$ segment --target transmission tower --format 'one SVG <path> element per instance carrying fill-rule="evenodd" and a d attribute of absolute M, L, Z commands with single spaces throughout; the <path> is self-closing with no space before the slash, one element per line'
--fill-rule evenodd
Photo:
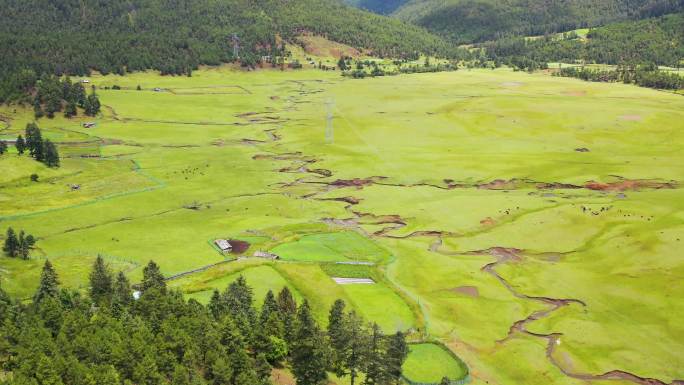
<path fill-rule="evenodd" d="M 233 46 L 233 54 L 234 58 L 239 59 L 239 46 L 240 40 L 237 34 L 235 33 L 233 33 L 231 38 Z"/>
<path fill-rule="evenodd" d="M 325 103 L 327 111 L 326 120 L 327 122 L 325 132 L 325 143 L 333 143 L 334 141 L 333 113 L 334 106 L 334 102 L 333 98 L 328 98 Z"/>

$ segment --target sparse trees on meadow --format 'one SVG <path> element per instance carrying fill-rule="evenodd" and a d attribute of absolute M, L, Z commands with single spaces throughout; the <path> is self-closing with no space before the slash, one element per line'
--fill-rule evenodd
<path fill-rule="evenodd" d="M 7 230 L 3 247 L 3 252 L 10 257 L 18 257 L 24 259 L 28 259 L 31 250 L 35 244 L 36 240 L 31 234 L 27 235 L 22 229 L 17 236 L 17 235 L 13 228 L 9 227 Z"/>

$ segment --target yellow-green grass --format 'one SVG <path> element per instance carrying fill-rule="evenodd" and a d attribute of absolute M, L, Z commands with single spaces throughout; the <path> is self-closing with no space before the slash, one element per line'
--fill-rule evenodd
<path fill-rule="evenodd" d="M 274 263 L 259 259 L 226 263 L 169 283 L 199 293 L 207 282 L 229 283 L 239 266 L 266 265 L 311 304 L 317 319 L 325 325 L 330 305 L 339 297 L 367 318 L 392 331 L 397 321 L 378 312 L 386 302 L 394 309 L 410 308 L 414 339 L 426 335 L 444 342 L 470 365 L 473 384 L 579 384 L 583 382 L 566 376 L 546 357 L 546 339 L 516 332 L 505 340 L 513 323 L 550 306 L 524 295 L 579 299 L 588 305 L 569 305 L 524 326 L 535 333 L 564 333 L 552 356 L 569 372 L 595 374 L 618 369 L 667 382 L 684 377 L 682 310 L 677 299 L 683 297 L 681 247 L 684 237 L 684 198 L 679 187 L 684 179 L 684 100 L 678 95 L 621 84 L 604 84 L 498 69 L 409 75 L 361 80 L 343 79 L 333 71 L 235 71 L 228 66 L 196 70 L 191 77 L 161 77 L 151 72 L 89 77 L 95 86 L 121 85 L 125 90 L 97 90 L 105 107 L 98 118 L 39 120 L 45 136 L 57 142 L 64 156 L 61 169 L 49 169 L 12 151 L 0 157 L 0 233 L 9 225 L 39 237 L 30 262 L 0 258 L 0 284 L 12 294 L 30 298 L 44 257 L 55 263 L 64 287 L 86 288 L 88 268 L 97 254 L 107 255 L 112 266 L 139 281 L 143 265 L 154 258 L 168 276 L 229 259 L 210 246 L 212 239 L 254 237 L 252 251 L 285 249 L 290 260 Z M 378 283 L 371 288 L 335 285 L 319 257 L 329 260 L 366 259 L 379 263 L 370 270 Z M 589 181 L 618 182 L 622 179 L 655 179 L 671 188 L 599 192 L 583 188 L 537 189 L 536 182 L 584 185 Z M 0 137 L 15 137 L 32 118 L 32 109 L 2 106 L 0 113 L 11 118 L 9 127 L 0 131 Z M 493 268 L 520 296 L 516 296 L 482 267 L 497 260 L 487 250 L 493 247 L 518 248 L 518 257 Z M 325 100 L 334 98 L 335 144 L 324 144 Z M 330 188 L 325 181 L 375 177 L 376 185 Z M 256 273 L 250 283 L 263 288 L 275 277 Z M 514 181 L 495 191 L 482 187 L 496 179 Z M 305 170 L 327 169 L 333 176 L 310 173 Z M 98 124 L 90 130 L 80 124 L 92 119 Z M 41 175 L 38 183 L 29 182 L 32 172 Z M 80 191 L 64 191 L 77 183 Z"/>
<path fill-rule="evenodd" d="M 409 345 L 409 354 L 402 368 L 404 376 L 411 381 L 419 383 L 439 383 L 444 376 L 454 381 L 462 379 L 468 374 L 467 369 L 464 364 L 454 357 L 444 348 L 436 344 L 427 343 L 421 344 L 413 344 Z"/>
<path fill-rule="evenodd" d="M 23 300 L 30 299 L 37 289 L 41 269 L 46 259 L 33 256 L 29 261 L 1 256 L 0 261 L 0 273 L 2 277 L 2 288 Z M 59 280 L 74 289 L 82 290 L 87 289 L 87 277 L 92 268 L 96 255 L 88 255 L 76 252 L 72 252 L 49 259 L 59 274 Z M 129 272 L 138 266 L 135 262 L 114 256 L 101 255 L 113 271 L 120 271 Z"/>

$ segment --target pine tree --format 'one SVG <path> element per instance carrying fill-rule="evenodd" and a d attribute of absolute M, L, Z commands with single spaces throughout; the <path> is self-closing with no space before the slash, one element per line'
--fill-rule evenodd
<path fill-rule="evenodd" d="M 37 366 L 35 370 L 35 377 L 41 385 L 63 385 L 59 372 L 55 364 L 52 359 L 43 354 L 42 353 L 40 357 L 37 361 Z"/>
<path fill-rule="evenodd" d="M 68 118 L 72 117 L 77 115 L 77 106 L 75 102 L 71 101 L 69 101 L 65 107 L 64 116 Z"/>
<path fill-rule="evenodd" d="M 38 126 L 34 123 L 28 123 L 25 130 L 26 144 L 30 154 L 33 158 L 39 161 L 43 161 L 44 157 L 44 146 L 41 132 Z"/>
<path fill-rule="evenodd" d="M 89 276 L 90 288 L 90 297 L 95 303 L 99 303 L 104 300 L 109 300 L 113 293 L 113 279 L 112 272 L 99 254 L 94 263 L 93 268 Z"/>
<path fill-rule="evenodd" d="M 35 242 L 35 238 L 31 235 L 25 235 L 25 231 L 21 230 L 17 242 L 17 250 L 16 254 L 25 260 L 29 258 L 30 249 L 34 246 Z"/>
<path fill-rule="evenodd" d="M 346 71 L 347 69 L 346 60 L 345 62 L 344 57 L 340 57 L 339 61 L 338 62 L 338 66 L 341 71 Z"/>
<path fill-rule="evenodd" d="M 44 116 L 44 114 L 40 101 L 40 99 L 37 95 L 35 99 L 33 104 L 34 108 L 34 115 L 36 119 L 38 119 Z"/>
<path fill-rule="evenodd" d="M 348 337 L 347 347 L 343 356 L 339 358 L 347 373 L 350 377 L 350 384 L 354 385 L 359 374 L 365 366 L 365 359 L 366 353 L 369 348 L 369 338 L 368 333 L 363 326 L 363 320 L 353 311 L 346 316 L 346 333 Z"/>
<path fill-rule="evenodd" d="M 3 290 L 0 284 L 0 324 L 2 324 L 5 319 L 10 315 L 9 311 L 12 304 L 12 301 L 8 294 Z M 0 352 L 6 352 L 8 347 L 6 342 L 2 341 L 4 342 L 0 342 Z"/>
<path fill-rule="evenodd" d="M 19 155 L 23 155 L 26 149 L 26 144 L 22 135 L 19 135 L 15 143 L 15 146 Z"/>
<path fill-rule="evenodd" d="M 326 369 L 328 365 L 328 350 L 324 339 L 318 327 L 311 314 L 308 302 L 305 300 L 300 307 L 297 314 L 296 331 L 291 354 L 291 360 L 292 370 L 298 385 L 318 385 L 323 383 L 327 378 Z"/>
<path fill-rule="evenodd" d="M 190 385 L 190 376 L 188 370 L 182 365 L 175 364 L 174 370 L 171 381 L 172 385 Z"/>
<path fill-rule="evenodd" d="M 222 300 L 225 304 L 228 314 L 230 314 L 236 322 L 242 333 L 247 338 L 251 338 L 256 323 L 256 313 L 253 307 L 253 295 L 251 287 L 248 286 L 244 276 L 239 276 L 236 280 L 231 283 L 224 292 L 222 296 Z"/>
<path fill-rule="evenodd" d="M 42 270 L 39 287 L 33 298 L 34 303 L 39 303 L 43 300 L 50 297 L 52 298 L 56 298 L 58 294 L 59 282 L 57 275 L 49 260 L 46 260 Z"/>
<path fill-rule="evenodd" d="M 52 142 L 50 140 L 46 139 L 44 143 L 44 162 L 47 166 L 52 168 L 56 168 L 60 166 L 60 162 L 59 155 L 56 145 Z"/>
<path fill-rule="evenodd" d="M 263 302 L 259 319 L 261 326 L 265 325 L 272 314 L 278 312 L 278 305 L 273 292 L 269 290 L 266 295 Z"/>
<path fill-rule="evenodd" d="M 283 358 L 287 351 L 287 346 L 283 338 L 283 324 L 280 318 L 278 306 L 275 296 L 270 289 L 266 295 L 262 305 L 258 328 L 254 334 L 254 349 L 258 352 L 263 354 L 271 363 L 275 364 Z"/>
<path fill-rule="evenodd" d="M 132 291 L 130 283 L 128 279 L 123 272 L 119 272 L 114 283 L 112 293 L 112 307 L 115 313 L 116 314 L 120 314 L 132 304 L 133 300 Z"/>
<path fill-rule="evenodd" d="M 279 315 L 284 327 L 284 337 L 288 344 L 291 344 L 294 338 L 294 326 L 297 309 L 297 305 L 295 300 L 287 286 L 285 286 L 279 293 L 277 300 L 279 311 Z"/>
<path fill-rule="evenodd" d="M 221 385 L 230 384 L 233 373 L 232 368 L 228 362 L 222 358 L 218 358 L 213 364 L 211 368 L 211 372 L 213 380 L 213 385 Z"/>
<path fill-rule="evenodd" d="M 101 107 L 99 99 L 93 89 L 93 91 L 87 98 L 84 106 L 86 115 L 93 116 L 97 115 L 97 113 L 99 113 Z"/>
<path fill-rule="evenodd" d="M 6 142 L 4 141 L 0 141 L 0 155 L 1 155 L 8 151 L 8 147 Z"/>
<path fill-rule="evenodd" d="M 10 257 L 16 257 L 18 252 L 19 247 L 19 243 L 15 232 L 13 228 L 9 227 L 7 230 L 3 248 L 3 252 Z"/>
<path fill-rule="evenodd" d="M 84 88 L 82 84 L 81 83 L 77 83 L 72 87 L 72 91 L 73 95 L 72 97 L 79 107 L 83 108 L 85 107 L 86 97 L 86 93 Z"/>
<path fill-rule="evenodd" d="M 258 381 L 258 385 L 271 385 L 270 379 L 272 368 L 264 354 L 258 354 L 255 360 L 255 369 L 257 376 Z"/>
<path fill-rule="evenodd" d="M 219 320 L 225 313 L 225 305 L 221 296 L 218 290 L 214 289 L 212 296 L 208 305 L 208 309 L 215 319 Z"/>
<path fill-rule="evenodd" d="M 344 365 L 343 361 L 349 345 L 349 332 L 345 318 L 345 308 L 346 304 L 343 300 L 339 299 L 334 302 L 329 312 L 328 323 L 328 333 L 333 354 L 333 372 L 337 375 L 342 377 L 345 373 Z"/>
<path fill-rule="evenodd" d="M 408 355 L 409 351 L 408 345 L 407 345 L 404 334 L 400 331 L 391 336 L 388 343 L 385 360 L 384 359 L 386 368 L 385 371 L 390 382 L 394 384 L 399 384 L 402 377 L 402 367 Z"/>
<path fill-rule="evenodd" d="M 386 378 L 385 369 L 383 361 L 384 356 L 383 352 L 382 343 L 383 336 L 381 330 L 375 322 L 371 328 L 371 335 L 368 348 L 365 359 L 366 363 L 366 377 L 363 385 L 379 385 L 383 384 Z"/>
<path fill-rule="evenodd" d="M 166 292 L 166 285 L 164 277 L 161 273 L 158 265 L 154 261 L 150 261 L 144 269 L 143 272 L 143 279 L 141 287 L 141 290 L 143 293 L 150 289 L 155 289 L 159 290 L 164 293 Z"/>

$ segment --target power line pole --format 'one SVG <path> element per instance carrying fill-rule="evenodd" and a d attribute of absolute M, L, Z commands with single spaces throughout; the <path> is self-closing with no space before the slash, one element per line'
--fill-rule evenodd
<path fill-rule="evenodd" d="M 325 101 L 327 112 L 326 119 L 325 140 L 326 143 L 333 143 L 334 141 L 333 113 L 334 105 L 334 98 L 329 98 Z"/>

